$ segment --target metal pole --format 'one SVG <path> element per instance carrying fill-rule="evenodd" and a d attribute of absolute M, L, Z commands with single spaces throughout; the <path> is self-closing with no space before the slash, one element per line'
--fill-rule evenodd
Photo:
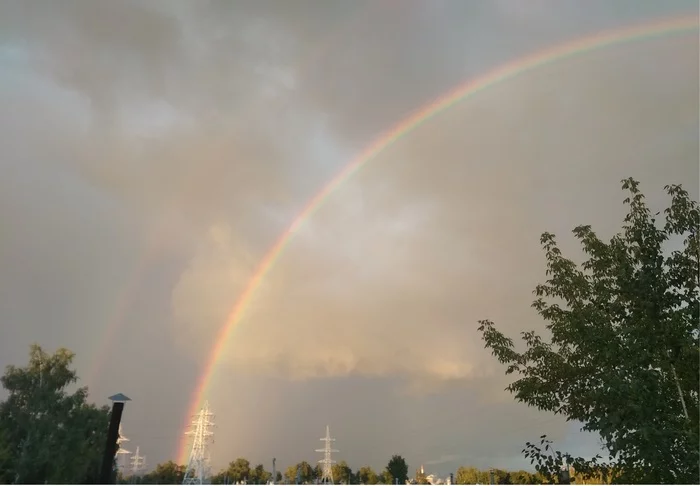
<path fill-rule="evenodd" d="M 118 394 L 108 398 L 113 402 L 110 419 L 110 423 L 104 452 L 102 466 L 100 474 L 100 484 L 112 484 L 114 481 L 114 462 L 117 449 L 117 441 L 119 434 L 119 427 L 121 420 L 125 402 L 131 400 L 123 394 Z"/>
<path fill-rule="evenodd" d="M 124 407 L 124 402 L 114 402 L 112 407 L 110 423 L 103 458 L 100 480 L 100 484 L 113 484 L 113 468 L 117 447 L 118 431 Z"/>

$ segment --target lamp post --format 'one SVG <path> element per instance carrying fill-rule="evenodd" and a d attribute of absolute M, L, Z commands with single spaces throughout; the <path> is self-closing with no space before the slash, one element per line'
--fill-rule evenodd
<path fill-rule="evenodd" d="M 131 399 L 120 393 L 108 398 L 113 402 L 110 418 L 110 421 L 104 453 L 100 477 L 100 484 L 113 484 L 113 469 L 114 461 L 117 450 L 117 441 L 119 433 L 119 427 L 124 407 L 126 401 Z"/>

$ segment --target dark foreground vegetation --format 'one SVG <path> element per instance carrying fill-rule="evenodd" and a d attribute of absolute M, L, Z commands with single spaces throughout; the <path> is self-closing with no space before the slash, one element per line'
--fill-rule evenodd
<path fill-rule="evenodd" d="M 700 385 L 700 299 L 699 206 L 681 186 L 672 185 L 665 188 L 671 204 L 662 212 L 654 212 L 648 207 L 636 181 L 628 178 L 621 183 L 628 196 L 623 202 L 629 207 L 621 232 L 605 242 L 588 226 L 578 226 L 572 232 L 580 242 L 586 259 L 579 265 L 564 257 L 551 233 L 543 233 L 541 241 L 545 253 L 547 281 L 535 288 L 536 299 L 532 305 L 546 323 L 547 336 L 543 337 L 532 331 L 522 332 L 523 350 L 516 350 L 513 340 L 500 333 L 490 321 L 481 321 L 479 327 L 486 345 L 506 368 L 506 373 L 519 377 L 507 388 L 519 402 L 583 423 L 583 429 L 600 434 L 607 456 L 589 460 L 554 451 L 545 437 L 526 445 L 524 452 L 536 465 L 537 471 L 549 480 L 553 480 L 564 465 L 572 466 L 583 474 L 603 477 L 606 481 L 631 484 L 697 484 L 700 480 L 700 412 L 698 396 Z"/>
<path fill-rule="evenodd" d="M 407 479 L 417 484 L 429 484 L 427 475 L 418 471 L 409 478 L 409 468 L 404 458 L 395 454 L 382 471 L 374 471 L 369 465 L 355 470 L 351 469 L 344 460 L 333 466 L 333 476 L 335 484 L 394 484 L 397 477 L 400 484 L 405 484 Z M 234 484 L 238 483 L 257 484 L 265 484 L 272 478 L 272 473 L 266 470 L 263 465 L 251 466 L 250 462 L 242 457 L 230 463 L 228 467 L 212 477 L 212 484 Z M 170 462 L 157 466 L 153 472 L 136 478 L 120 477 L 120 482 L 127 484 L 131 483 L 148 484 L 173 484 L 182 483 L 186 467 Z M 320 467 L 311 465 L 305 460 L 298 464 L 290 466 L 283 472 L 277 472 L 276 483 L 281 484 L 295 484 L 298 478 L 304 484 L 314 484 L 322 477 Z M 493 473 L 493 479 L 496 484 L 542 484 L 543 478 L 538 474 L 525 471 L 508 471 L 496 469 Z M 454 475 L 455 484 L 488 484 L 491 476 L 490 471 L 467 467 L 460 467 Z"/>
<path fill-rule="evenodd" d="M 700 359 L 700 278 L 699 207 L 679 185 L 665 187 L 671 203 L 663 212 L 653 212 L 646 204 L 635 180 L 623 180 L 629 210 L 620 233 L 605 242 L 587 225 L 573 229 L 587 258 L 580 265 L 562 255 L 552 234 L 546 233 L 540 238 L 545 252 L 547 280 L 536 288 L 533 307 L 547 324 L 544 338 L 533 331 L 523 332 L 520 350 L 487 319 L 478 325 L 486 346 L 516 379 L 507 389 L 522 403 L 583 423 L 583 429 L 600 434 L 607 457 L 581 458 L 554 450 L 545 436 L 525 445 L 523 452 L 533 463 L 537 472 L 494 470 L 492 474 L 472 468 L 460 467 L 454 477 L 456 483 L 538 484 L 562 482 L 561 469 L 569 468 L 576 483 L 698 484 L 700 477 Z M 88 403 L 86 387 L 69 394 L 67 389 L 77 382 L 72 353 L 62 348 L 51 356 L 35 344 L 26 367 L 8 366 L 0 381 L 8 396 L 0 405 L 0 484 L 92 484 L 97 483 L 109 420 L 109 409 Z M 403 484 L 410 475 L 404 458 L 394 455 L 382 472 L 363 467 L 354 471 L 345 463 L 334 465 L 335 482 Z M 272 476 L 261 464 L 253 467 L 244 459 L 238 459 L 212 478 L 213 483 L 266 483 Z M 186 468 L 170 461 L 137 478 L 116 477 L 121 482 L 149 484 L 181 484 Z M 295 484 L 297 477 L 308 484 L 319 478 L 319 470 L 304 462 L 287 468 L 276 480 Z M 427 478 L 420 473 L 413 477 L 419 483 L 427 483 Z"/>

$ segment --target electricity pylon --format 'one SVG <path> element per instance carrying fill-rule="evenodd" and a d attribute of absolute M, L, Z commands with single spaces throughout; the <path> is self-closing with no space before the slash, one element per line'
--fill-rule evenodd
<path fill-rule="evenodd" d="M 140 448 L 141 447 L 137 446 L 136 451 L 134 455 L 132 455 L 131 462 L 131 473 L 133 477 L 138 476 L 140 472 L 144 469 L 145 465 L 145 456 L 140 456 Z"/>
<path fill-rule="evenodd" d="M 130 451 L 122 447 L 122 444 L 129 441 L 129 439 L 123 435 L 121 423 L 119 426 L 117 442 L 118 448 L 117 453 L 117 461 L 116 459 L 117 468 L 121 471 L 126 465 L 126 454 L 130 454 Z"/>
<path fill-rule="evenodd" d="M 211 420 L 214 414 L 210 411 L 208 402 L 205 402 L 203 407 L 191 423 L 193 428 L 185 434 L 193 437 L 193 443 L 184 479 L 182 484 L 206 484 L 205 481 L 209 476 L 209 458 L 208 447 L 212 440 L 214 433 L 210 429 L 215 425 Z"/>
<path fill-rule="evenodd" d="M 322 467 L 322 471 L 321 484 L 333 484 L 333 476 L 332 467 L 335 462 L 331 458 L 332 452 L 339 452 L 338 450 L 332 449 L 332 443 L 336 440 L 330 437 L 329 425 L 326 428 L 326 437 L 319 439 L 325 442 L 325 447 L 322 449 L 318 449 L 315 451 L 324 453 L 324 458 L 318 462 Z"/>

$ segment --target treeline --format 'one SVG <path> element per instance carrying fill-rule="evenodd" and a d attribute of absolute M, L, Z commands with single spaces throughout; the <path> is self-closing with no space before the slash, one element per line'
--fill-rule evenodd
<path fill-rule="evenodd" d="M 404 484 L 408 478 L 408 467 L 403 457 L 396 455 L 391 458 L 384 470 L 376 473 L 371 467 L 366 466 L 354 471 L 343 460 L 332 466 L 334 484 L 393 484 L 397 478 L 400 484 Z M 235 484 L 239 483 L 254 484 L 266 484 L 272 480 L 272 472 L 268 471 L 262 464 L 252 466 L 246 458 L 238 458 L 230 463 L 228 467 L 211 476 L 211 484 Z M 172 460 L 159 465 L 151 472 L 138 477 L 119 476 L 119 482 L 123 484 L 182 484 L 187 466 L 175 464 Z M 283 471 L 276 471 L 275 483 L 287 484 L 314 484 L 322 479 L 322 470 L 320 465 L 313 466 L 305 460 L 297 464 L 288 467 Z"/>
<path fill-rule="evenodd" d="M 411 484 L 430 484 L 427 475 L 419 470 L 410 478 L 408 472 L 409 468 L 403 457 L 395 454 L 383 470 L 377 471 L 367 465 L 354 471 L 344 460 L 332 466 L 334 484 L 395 484 L 395 480 L 399 479 L 399 484 L 406 484 L 407 479 Z M 523 470 L 509 471 L 503 469 L 483 470 L 473 467 L 459 467 L 452 478 L 453 484 L 545 484 L 549 482 L 544 476 Z M 272 478 L 272 473 L 261 464 L 253 466 L 246 458 L 238 458 L 230 463 L 227 467 L 211 477 L 211 484 L 267 484 Z M 119 484 L 182 484 L 186 470 L 186 466 L 169 461 L 159 465 L 151 472 L 137 477 L 120 475 Z M 313 466 L 305 460 L 297 464 L 288 467 L 282 472 L 277 470 L 275 482 L 279 484 L 316 484 L 322 480 L 322 471 L 319 465 Z M 577 484 L 605 484 L 602 479 L 597 480 L 585 479 L 582 475 L 571 474 L 571 482 Z M 444 482 L 447 477 L 440 477 Z"/>

